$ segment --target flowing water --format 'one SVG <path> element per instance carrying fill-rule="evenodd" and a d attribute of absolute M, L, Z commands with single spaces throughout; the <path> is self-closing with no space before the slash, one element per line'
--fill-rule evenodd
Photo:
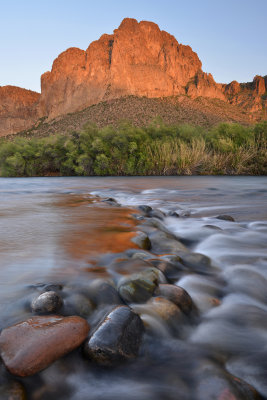
<path fill-rule="evenodd" d="M 0 329 L 31 317 L 30 302 L 43 284 L 59 284 L 68 290 L 79 287 L 96 278 L 116 280 L 118 275 L 133 272 L 119 270 L 114 267 L 127 249 L 135 247 L 131 241 L 139 221 L 131 216 L 138 213 L 136 206 L 146 204 L 165 212 L 176 211 L 181 218 L 167 217 L 162 222 L 172 232 L 181 238 L 191 251 L 208 256 L 212 260 L 208 270 L 195 268 L 183 271 L 174 283 L 184 288 L 191 296 L 198 310 L 198 317 L 185 326 L 182 334 L 170 334 L 161 320 L 151 322 L 153 334 L 146 335 L 139 356 L 135 361 L 109 369 L 97 367 L 86 360 L 76 351 L 58 361 L 42 372 L 33 377 L 20 380 L 26 388 L 29 399 L 68 399 L 75 400 L 98 399 L 201 399 L 206 400 L 215 398 L 210 387 L 223 385 L 230 375 L 240 378 L 255 388 L 263 398 L 267 397 L 267 177 L 176 177 L 76 178 L 30 178 L 0 179 Z M 114 207 L 100 200 L 107 197 L 115 198 L 122 207 Z M 235 218 L 235 222 L 217 219 L 218 214 L 228 214 Z M 219 400 L 235 399 L 225 392 Z M 241 399 L 252 398 L 245 395 L 236 396 Z"/>

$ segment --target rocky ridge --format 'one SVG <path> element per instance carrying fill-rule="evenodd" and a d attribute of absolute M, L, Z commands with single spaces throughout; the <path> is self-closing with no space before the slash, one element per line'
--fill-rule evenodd
<path fill-rule="evenodd" d="M 267 77 L 256 76 L 251 83 L 239 83 L 234 81 L 229 84 L 217 84 L 211 75 L 202 71 L 202 65 L 196 53 L 192 51 L 191 47 L 179 44 L 175 38 L 165 31 L 161 31 L 155 23 L 144 21 L 138 23 L 135 19 L 125 18 L 112 35 L 103 34 L 99 40 L 92 42 L 86 51 L 74 47 L 68 49 L 59 55 L 55 60 L 50 71 L 44 73 L 41 78 L 41 94 L 10 86 L 0 87 L 0 134 L 4 135 L 27 129 L 43 117 L 47 117 L 48 121 L 60 116 L 80 111 L 94 104 L 127 96 L 134 96 L 150 98 L 167 98 L 175 96 L 186 95 L 193 99 L 200 97 L 215 99 L 238 106 L 253 120 L 262 118 L 266 109 L 266 95 Z"/>

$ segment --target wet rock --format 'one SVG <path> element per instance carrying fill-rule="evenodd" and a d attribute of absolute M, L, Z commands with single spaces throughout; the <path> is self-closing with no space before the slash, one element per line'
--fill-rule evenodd
<path fill-rule="evenodd" d="M 166 214 L 161 211 L 162 210 L 154 209 L 147 213 L 147 216 L 151 218 L 156 218 L 162 220 L 166 217 Z"/>
<path fill-rule="evenodd" d="M 134 274 L 124 278 L 122 278 L 118 285 L 118 290 L 119 294 L 123 300 L 127 303 L 142 303 L 147 301 L 153 294 L 155 289 L 159 282 L 161 278 L 160 271 L 154 268 L 150 268 L 138 273 Z"/>
<path fill-rule="evenodd" d="M 215 225 L 214 225 L 206 224 L 208 225 L 204 225 L 203 227 L 215 230 L 220 230 L 221 231 L 223 230 L 219 227 Z"/>
<path fill-rule="evenodd" d="M 133 261 L 135 259 L 150 260 L 153 256 L 151 254 L 147 255 L 149 254 L 142 252 L 135 252 L 137 253 L 133 253 L 132 257 Z"/>
<path fill-rule="evenodd" d="M 97 279 L 92 281 L 88 288 L 87 292 L 90 298 L 94 303 L 96 306 L 105 305 L 118 305 L 122 304 L 122 301 L 117 291 L 114 286 L 113 287 L 111 283 L 101 280 L 103 279 Z"/>
<path fill-rule="evenodd" d="M 63 303 L 61 298 L 56 292 L 52 291 L 48 291 L 44 293 L 43 293 L 33 300 L 31 306 L 33 312 L 40 313 L 52 313 L 56 312 L 61 308 Z"/>
<path fill-rule="evenodd" d="M 32 375 L 47 367 L 53 362 L 59 358 L 80 346 L 87 336 L 89 331 L 89 325 L 84 319 L 75 316 L 71 317 L 54 316 L 36 316 L 17 324 L 7 328 L 2 331 L 0 337 L 0 355 L 6 367 L 10 373 L 22 377 Z"/>
<path fill-rule="evenodd" d="M 177 261 L 174 263 L 168 261 L 163 259 L 153 259 L 149 261 L 152 264 L 164 274 L 169 281 L 174 281 L 179 279 L 183 273 L 185 269 L 184 265 Z"/>
<path fill-rule="evenodd" d="M 223 400 L 253 400 L 260 399 L 260 397 L 255 389 L 243 381 L 233 376 L 216 365 L 211 363 L 207 363 L 200 367 L 199 371 L 197 373 L 197 382 L 195 392 L 195 396 L 197 400 L 212 400 L 216 399 Z"/>
<path fill-rule="evenodd" d="M 138 355 L 138 352 L 144 330 L 143 324 L 139 316 L 126 306 L 118 306 L 109 313 L 86 342 L 84 346 L 84 353 L 87 357 L 101 365 L 108 365 L 134 358 Z"/>
<path fill-rule="evenodd" d="M 151 297 L 147 303 L 143 304 L 133 304 L 132 306 L 134 311 L 139 314 L 141 318 L 144 323 L 145 328 L 148 333 L 156 334 L 156 336 L 163 334 L 162 336 L 167 336 L 171 334 L 178 334 L 182 325 L 182 322 L 184 317 L 182 312 L 179 307 L 172 302 L 162 297 Z"/>
<path fill-rule="evenodd" d="M 204 255 L 199 253 L 187 252 L 180 252 L 179 255 L 181 259 L 181 263 L 191 270 L 202 274 L 208 274 L 214 272 L 215 268 L 211 266 L 211 262 L 210 258 Z"/>
<path fill-rule="evenodd" d="M 161 296 L 172 302 L 180 308 L 185 314 L 189 314 L 192 310 L 193 306 L 193 302 L 192 299 L 186 290 L 178 286 L 167 284 L 161 284 L 156 288 L 155 293 L 155 295 L 160 296 Z"/>
<path fill-rule="evenodd" d="M 130 240 L 142 249 L 146 250 L 150 250 L 151 248 L 151 243 L 149 237 L 144 233 L 140 231 L 138 231 L 136 236 Z"/>
<path fill-rule="evenodd" d="M 113 198 L 107 198 L 100 201 L 103 202 L 112 206 L 120 206 L 120 204 Z"/>
<path fill-rule="evenodd" d="M 145 205 L 142 205 L 138 206 L 138 209 L 144 213 L 146 214 L 152 211 L 152 207 Z"/>
<path fill-rule="evenodd" d="M 0 383 L 0 399 L 3 400 L 26 400 L 26 392 L 22 384 L 18 382 L 14 381 L 10 381 L 10 382 L 2 384 L 2 386 Z"/>
<path fill-rule="evenodd" d="M 174 211 L 169 211 L 167 214 L 167 216 L 178 218 L 181 216 L 176 212 Z"/>
<path fill-rule="evenodd" d="M 141 272 L 146 269 L 152 267 L 152 265 L 149 261 L 149 259 L 142 259 L 138 258 L 132 259 L 133 258 L 124 260 L 120 261 L 117 261 L 112 264 L 111 267 L 116 273 L 122 274 L 124 275 L 129 274 L 129 271 L 133 272 L 131 273 Z M 138 251 L 127 251 L 126 254 L 130 256 L 138 252 L 139 254 L 140 250 L 136 250 Z M 154 257 L 150 255 L 151 259 L 152 258 Z"/>
<path fill-rule="evenodd" d="M 153 310 L 157 313 L 160 318 L 166 321 L 170 321 L 173 322 L 176 320 L 180 320 L 181 315 L 181 311 L 179 307 L 177 307 L 174 303 L 163 297 L 157 296 L 159 297 L 154 297 L 150 298 L 147 304 L 152 306 Z"/>
<path fill-rule="evenodd" d="M 85 295 L 78 293 L 74 293 L 68 297 L 64 302 L 63 314 L 66 315 L 77 315 L 81 317 L 87 318 L 93 312 L 94 306 L 90 299 L 88 299 Z"/>
<path fill-rule="evenodd" d="M 181 251 L 186 252 L 187 248 L 177 239 L 172 235 L 164 232 L 162 231 L 157 230 L 153 232 L 149 235 L 149 236 L 152 247 L 152 251 L 156 254 L 179 254 Z"/>
<path fill-rule="evenodd" d="M 219 215 L 215 218 L 218 219 L 228 221 L 235 222 L 234 218 L 232 216 L 228 215 Z"/>

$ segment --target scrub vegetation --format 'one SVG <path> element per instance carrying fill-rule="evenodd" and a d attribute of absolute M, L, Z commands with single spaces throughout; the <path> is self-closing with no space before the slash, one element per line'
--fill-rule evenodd
<path fill-rule="evenodd" d="M 184 125 L 170 126 L 163 123 L 159 118 L 149 125 L 144 127 L 137 127 L 125 122 L 116 127 L 107 126 L 102 129 L 88 123 L 82 130 L 66 134 L 59 134 L 43 138 L 28 138 L 18 137 L 11 140 L 2 139 L 0 143 L 0 172 L 2 177 L 23 176 L 49 176 L 53 175 L 68 176 L 96 176 L 157 175 L 265 175 L 267 171 L 267 121 L 249 127 L 238 124 L 222 123 L 210 129 L 198 126 Z"/>

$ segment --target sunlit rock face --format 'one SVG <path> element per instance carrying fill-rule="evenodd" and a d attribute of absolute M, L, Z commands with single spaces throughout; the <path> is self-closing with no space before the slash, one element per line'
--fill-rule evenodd
<path fill-rule="evenodd" d="M 28 90 L 13 86 L 4 86 L 0 88 L 0 134 L 7 134 L 15 132 L 21 130 L 27 129 L 32 126 L 38 117 L 38 110 L 37 103 L 40 97 L 40 94 L 33 91 Z"/>
<path fill-rule="evenodd" d="M 91 43 L 86 51 L 75 48 L 71 48 L 63 53 L 54 61 L 51 72 L 46 72 L 42 77 L 42 93 L 40 102 L 43 113 L 52 118 L 60 114 L 76 111 L 105 99 L 129 95 L 134 95 L 150 97 L 163 97 L 181 94 L 185 94 L 185 87 L 187 83 L 201 68 L 201 63 L 197 55 L 190 47 L 179 44 L 173 36 L 159 29 L 157 25 L 151 22 L 143 21 L 139 23 L 134 19 L 127 18 L 123 20 L 119 28 L 115 30 L 113 35 L 103 34 L 99 40 Z"/>
<path fill-rule="evenodd" d="M 172 35 L 159 29 L 158 25 L 152 22 L 144 21 L 139 22 L 134 19 L 126 18 L 111 35 L 103 34 L 100 39 L 91 43 L 86 51 L 73 47 L 68 49 L 62 53 L 54 60 L 51 71 L 45 72 L 41 77 L 41 94 L 10 86 L 0 87 L 0 136 L 30 128 L 35 123 L 42 117 L 46 117 L 50 120 L 58 116 L 79 111 L 91 105 L 107 100 L 131 95 L 152 98 L 186 95 L 192 98 L 203 97 L 222 100 L 241 107 L 248 112 L 263 112 L 266 108 L 266 77 L 256 76 L 252 82 L 241 84 L 235 81 L 227 85 L 216 83 L 212 76 L 202 71 L 202 64 L 197 55 L 190 47 L 179 43 Z"/>

